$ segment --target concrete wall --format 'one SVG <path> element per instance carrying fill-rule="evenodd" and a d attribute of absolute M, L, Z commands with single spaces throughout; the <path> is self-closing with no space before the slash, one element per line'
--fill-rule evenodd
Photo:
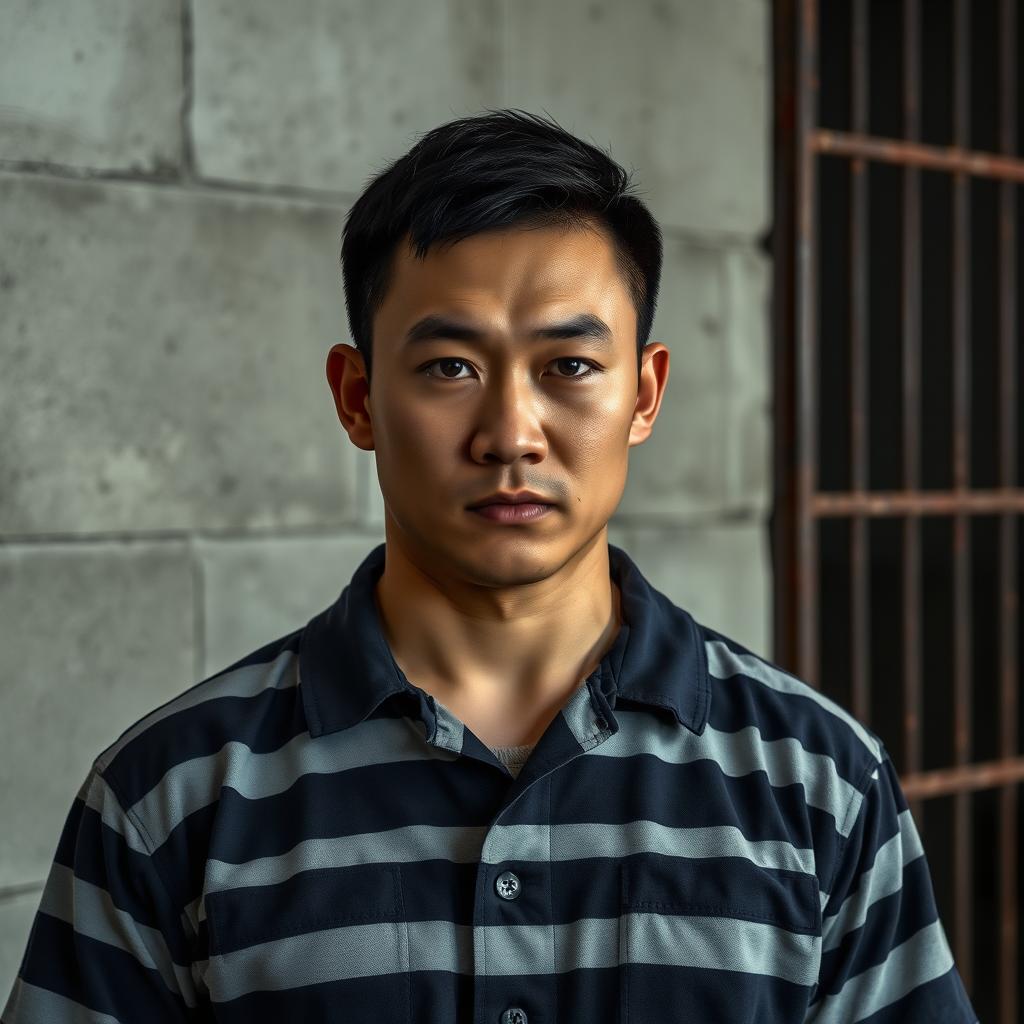
<path fill-rule="evenodd" d="M 0 9 L 0 688 L 0 994 L 12 984 L 61 825 L 93 757 L 147 711 L 248 651 L 298 626 L 336 597 L 368 549 L 383 539 L 383 508 L 371 454 L 352 447 L 338 422 L 323 371 L 327 349 L 348 338 L 337 259 L 345 210 L 369 175 L 408 148 L 417 133 L 489 105 L 545 110 L 634 168 L 667 238 L 662 295 L 652 337 L 672 348 L 672 377 L 653 437 L 632 452 L 629 485 L 609 532 L 658 586 L 700 619 L 762 652 L 769 648 L 768 506 L 770 481 L 767 262 L 756 244 L 769 219 L 768 0 L 661 0 L 616 5 L 608 0 L 291 0 L 75 0 L 9 0 Z"/>

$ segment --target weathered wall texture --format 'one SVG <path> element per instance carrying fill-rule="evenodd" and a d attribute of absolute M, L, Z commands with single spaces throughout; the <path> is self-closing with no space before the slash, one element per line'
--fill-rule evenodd
<path fill-rule="evenodd" d="M 651 440 L 632 450 L 629 485 L 609 530 L 656 585 L 700 619 L 767 654 L 770 622 L 767 517 L 770 474 L 766 261 L 757 242 L 768 226 L 768 0 L 557 0 L 201 0 L 9 0 L 0 9 L 0 748 L 0 993 L 9 992 L 64 816 L 94 756 L 147 711 L 253 648 L 298 626 L 336 597 L 369 548 L 384 539 L 372 454 L 352 447 L 337 420 L 323 370 L 328 347 L 348 338 L 337 258 L 344 213 L 370 174 L 409 147 L 418 132 L 489 106 L 543 110 L 634 168 L 667 238 L 662 295 L 652 337 L 673 350 L 670 386 Z"/>

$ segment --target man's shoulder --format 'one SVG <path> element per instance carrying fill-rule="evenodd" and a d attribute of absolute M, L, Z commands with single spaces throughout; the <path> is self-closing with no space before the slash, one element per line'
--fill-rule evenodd
<path fill-rule="evenodd" d="M 719 731 L 733 733 L 744 729 L 755 730 L 761 743 L 798 744 L 805 752 L 828 756 L 835 764 L 840 776 L 852 784 L 866 786 L 872 773 L 887 756 L 883 743 L 875 733 L 838 702 L 771 660 L 723 633 L 696 622 L 706 661 L 711 696 L 709 726 Z"/>
<path fill-rule="evenodd" d="M 159 787 L 163 790 L 187 786 L 186 776 L 205 771 L 228 758 L 234 743 L 253 751 L 273 749 L 287 741 L 302 719 L 298 690 L 298 653 L 303 627 L 275 639 L 183 690 L 130 725 L 94 758 L 95 769 L 106 779 L 127 809 L 145 810 L 142 801 Z M 172 798 L 165 792 L 158 802 L 166 805 Z"/>

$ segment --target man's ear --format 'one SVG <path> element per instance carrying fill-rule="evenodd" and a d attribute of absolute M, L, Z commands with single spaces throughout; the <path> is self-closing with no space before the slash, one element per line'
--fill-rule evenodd
<path fill-rule="evenodd" d="M 366 375 L 364 355 L 354 346 L 340 343 L 332 346 L 327 355 L 326 374 L 335 404 L 338 416 L 352 443 L 361 449 L 369 451 L 374 449 L 372 423 L 369 408 L 369 382 Z"/>
<path fill-rule="evenodd" d="M 650 436 L 663 399 L 670 372 L 670 351 L 663 343 L 651 342 L 643 348 L 638 393 L 629 435 L 629 445 L 634 446 L 642 443 Z"/>

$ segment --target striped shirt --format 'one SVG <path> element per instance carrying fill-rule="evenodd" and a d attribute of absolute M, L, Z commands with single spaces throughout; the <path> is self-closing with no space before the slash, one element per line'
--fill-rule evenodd
<path fill-rule="evenodd" d="M 624 550 L 609 544 L 609 569 L 621 592 L 622 626 L 598 668 L 573 690 L 516 774 L 439 701 L 403 676 L 384 637 L 373 594 L 386 554 L 382 543 L 365 558 L 335 602 L 303 626 L 186 690 L 135 723 L 96 758 L 70 808 L 2 1021 L 6 1024 L 215 1021 L 252 1023 L 298 1021 L 577 1024 L 612 1021 L 646 1024 L 678 1017 L 702 1022 L 957 1022 L 976 1022 L 939 919 L 924 852 L 888 754 L 878 737 L 813 688 L 695 619 L 651 586 Z"/>

